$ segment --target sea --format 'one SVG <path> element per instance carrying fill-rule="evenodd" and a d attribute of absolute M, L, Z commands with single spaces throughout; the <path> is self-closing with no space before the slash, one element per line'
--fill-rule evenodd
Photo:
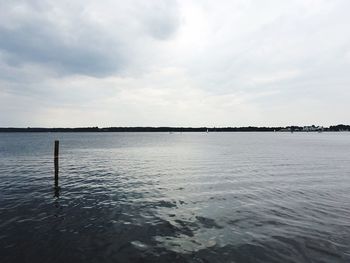
<path fill-rule="evenodd" d="M 271 132 L 148 133 L 137 132 L 133 133 L 0 133 L 0 263 L 99 262 L 196 262 L 283 263 L 350 262 L 350 132 L 297 133 Z M 59 140 L 59 178 L 57 187 L 54 180 L 54 140 Z"/>

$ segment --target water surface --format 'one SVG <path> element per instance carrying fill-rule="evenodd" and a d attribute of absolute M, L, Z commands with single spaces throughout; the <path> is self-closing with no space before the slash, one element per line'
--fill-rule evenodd
<path fill-rule="evenodd" d="M 222 262 L 350 262 L 350 133 L 114 133 L 1 133 L 0 138 L 0 262 Z M 54 139 L 60 139 L 60 190 L 54 189 L 53 144 Z"/>

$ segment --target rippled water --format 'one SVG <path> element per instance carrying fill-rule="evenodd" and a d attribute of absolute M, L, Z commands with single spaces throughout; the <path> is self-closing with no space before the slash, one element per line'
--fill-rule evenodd
<path fill-rule="evenodd" d="M 350 133 L 172 133 L 60 133 L 4 134 L 0 136 L 0 262 L 231 262 L 350 262 Z M 54 190 L 53 143 L 55 139 L 60 139 L 60 191 Z"/>

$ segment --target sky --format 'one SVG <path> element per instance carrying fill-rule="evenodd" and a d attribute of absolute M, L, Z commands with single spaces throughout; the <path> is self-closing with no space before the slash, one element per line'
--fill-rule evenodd
<path fill-rule="evenodd" d="M 58 1 L 38 0 L 0 0 L 0 127 L 158 126 L 208 126 L 212 127 L 243 126 L 331 125 L 350 122 L 349 106 L 350 96 L 350 0 L 229 0 L 212 1 L 208 0 L 127 0 L 106 0 L 102 1 L 82 0 L 62 0 Z"/>

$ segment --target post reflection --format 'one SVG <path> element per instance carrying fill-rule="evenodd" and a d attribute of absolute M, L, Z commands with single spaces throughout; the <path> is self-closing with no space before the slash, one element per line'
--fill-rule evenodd
<path fill-rule="evenodd" d="M 55 184 L 54 189 L 54 196 L 55 198 L 59 198 L 60 196 L 60 188 L 57 184 L 57 187 Z"/>

